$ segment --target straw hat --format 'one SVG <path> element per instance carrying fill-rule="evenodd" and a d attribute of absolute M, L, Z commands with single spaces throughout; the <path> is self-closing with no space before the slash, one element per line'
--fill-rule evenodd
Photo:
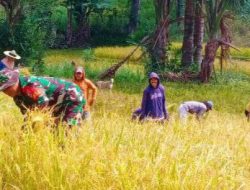
<path fill-rule="evenodd" d="M 5 53 L 3 54 L 7 56 L 18 60 L 21 59 L 21 56 L 18 55 L 15 50 L 11 50 L 13 51 L 6 51 L 2 52 Z"/>

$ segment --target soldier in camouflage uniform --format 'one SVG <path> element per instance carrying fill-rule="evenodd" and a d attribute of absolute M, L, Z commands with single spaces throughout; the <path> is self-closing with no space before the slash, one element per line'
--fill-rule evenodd
<path fill-rule="evenodd" d="M 53 111 L 53 116 L 57 117 L 62 116 L 62 120 L 66 122 L 71 126 L 79 125 L 81 120 L 81 116 L 83 111 L 82 108 L 85 104 L 85 100 L 83 96 L 82 92 L 78 86 L 70 82 L 60 79 L 49 77 L 42 77 L 30 76 L 28 77 L 20 76 L 18 70 L 13 70 L 5 69 L 0 72 L 0 89 L 9 96 L 13 97 L 14 101 L 24 115 L 28 109 L 32 109 L 36 107 L 41 108 L 51 107 Z"/>

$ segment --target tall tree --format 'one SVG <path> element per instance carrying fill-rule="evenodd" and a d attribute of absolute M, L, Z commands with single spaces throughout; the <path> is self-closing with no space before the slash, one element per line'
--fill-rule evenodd
<path fill-rule="evenodd" d="M 23 3 L 22 5 L 21 0 L 0 0 L 0 6 L 1 4 L 4 8 L 6 15 L 6 19 L 11 37 L 12 38 L 14 38 L 13 35 L 15 25 L 19 22 L 22 16 L 23 8 Z"/>
<path fill-rule="evenodd" d="M 112 3 L 108 0 L 66 0 L 66 4 L 68 12 L 67 34 L 67 41 L 69 46 L 73 45 L 77 47 L 80 47 L 85 45 L 90 41 L 91 29 L 89 19 L 91 18 L 89 18 L 92 12 L 102 14 L 105 10 L 110 10 L 111 4 Z M 76 26 L 76 30 L 74 32 L 72 27 L 73 19 L 74 21 Z"/>
<path fill-rule="evenodd" d="M 185 0 L 178 0 L 176 1 L 177 5 L 176 8 L 177 6 L 176 11 L 176 17 L 179 18 L 184 16 L 185 10 Z"/>
<path fill-rule="evenodd" d="M 140 4 L 140 0 L 131 0 L 131 7 L 130 11 L 129 22 L 127 28 L 128 34 L 131 34 L 132 33 L 137 29 L 139 21 L 139 16 Z"/>
<path fill-rule="evenodd" d="M 186 0 L 185 14 L 184 25 L 184 33 L 182 49 L 182 65 L 186 70 L 193 62 L 194 42 L 194 35 L 193 37 L 194 29 L 194 0 Z"/>
<path fill-rule="evenodd" d="M 92 3 L 91 1 L 85 0 L 75 0 L 74 5 L 74 13 L 75 13 L 77 29 L 75 37 L 75 42 L 74 42 L 76 46 L 82 46 L 86 44 L 89 40 L 90 36 L 90 29 L 89 20 L 89 16 L 93 8 Z"/>
<path fill-rule="evenodd" d="M 151 60 L 149 67 L 147 70 L 156 71 L 163 71 L 166 65 L 167 61 L 166 47 L 168 46 L 169 24 L 170 18 L 169 20 L 170 6 L 170 0 L 154 0 L 155 11 L 156 15 L 156 28 L 154 33 L 149 44 L 148 43 L 147 49 L 149 53 Z"/>
<path fill-rule="evenodd" d="M 195 20 L 194 27 L 194 63 L 200 66 L 202 61 L 202 47 L 204 35 L 204 22 L 203 5 L 203 0 L 196 0 L 195 9 L 195 17 L 194 22 Z"/>
<path fill-rule="evenodd" d="M 67 8 L 67 29 L 66 34 L 67 42 L 67 46 L 70 47 L 72 46 L 73 29 L 73 5 L 72 0 L 67 0 L 66 4 Z"/>
<path fill-rule="evenodd" d="M 222 41 L 229 43 L 232 43 L 232 36 L 230 30 L 230 28 L 228 22 L 230 19 L 234 19 L 233 18 L 232 14 L 228 13 L 229 14 L 224 14 L 221 20 L 220 25 L 221 37 Z M 221 47 L 220 64 L 220 69 L 222 73 L 222 71 L 224 62 L 226 63 L 229 58 L 230 50 L 230 46 L 226 44 L 222 44 Z"/>
<path fill-rule="evenodd" d="M 221 44 L 225 44 L 225 43 L 219 36 L 220 26 L 221 20 L 227 11 L 230 10 L 236 9 L 238 7 L 242 6 L 245 2 L 245 0 L 207 0 L 205 4 L 206 12 L 206 19 L 207 17 L 206 25 L 208 36 L 208 41 L 205 48 L 205 56 L 203 59 L 201 66 L 201 74 L 200 72 L 201 81 L 205 83 L 208 82 L 211 76 L 217 51 Z"/>

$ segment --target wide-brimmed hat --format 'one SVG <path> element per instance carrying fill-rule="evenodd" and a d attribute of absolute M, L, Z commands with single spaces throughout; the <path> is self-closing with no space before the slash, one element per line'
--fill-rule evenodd
<path fill-rule="evenodd" d="M 5 68 L 6 69 L 1 70 L 0 73 L 0 91 L 4 90 L 11 86 L 12 86 L 18 82 L 19 80 L 19 71 L 17 70 L 13 70 Z"/>
<path fill-rule="evenodd" d="M 3 54 L 7 56 L 18 60 L 21 59 L 21 56 L 18 55 L 15 50 L 11 50 L 13 51 L 6 51 L 2 52 L 5 53 Z"/>

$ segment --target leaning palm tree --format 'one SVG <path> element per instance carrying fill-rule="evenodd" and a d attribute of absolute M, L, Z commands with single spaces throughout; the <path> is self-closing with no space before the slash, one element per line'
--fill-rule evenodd
<path fill-rule="evenodd" d="M 241 6 L 248 0 L 208 0 L 205 2 L 206 18 L 206 29 L 208 37 L 208 41 L 205 47 L 205 55 L 201 65 L 201 74 L 200 72 L 201 81 L 205 83 L 208 82 L 211 76 L 217 51 L 220 46 L 220 45 L 224 44 L 231 45 L 226 42 L 223 41 L 219 36 L 220 26 L 221 20 L 225 14 L 229 11 Z"/>

